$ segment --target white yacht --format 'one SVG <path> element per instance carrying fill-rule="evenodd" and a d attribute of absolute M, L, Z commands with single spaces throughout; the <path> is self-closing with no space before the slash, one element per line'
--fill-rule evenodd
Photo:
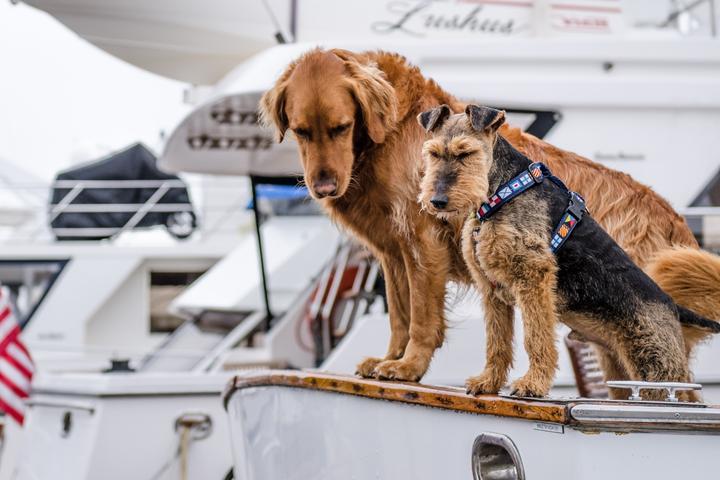
<path fill-rule="evenodd" d="M 67 265 L 49 287 L 55 271 L 45 272 L 33 298 L 41 298 L 25 333 L 29 343 L 68 339 L 63 348 L 92 345 L 103 352 L 93 366 L 84 358 L 60 372 L 44 371 L 37 377 L 24 431 L 9 423 L 0 466 L 0 478 L 308 478 L 473 477 L 477 479 L 542 477 L 591 479 L 646 474 L 659 478 L 709 474 L 718 423 L 718 409 L 669 401 L 656 403 L 559 398 L 542 401 L 493 396 L 474 399 L 453 388 L 482 366 L 484 339 L 481 310 L 472 295 L 456 301 L 450 320 L 455 326 L 421 386 L 361 380 L 349 377 L 361 356 L 382 353 L 389 330 L 381 299 L 374 294 L 378 267 L 346 245 L 325 218 L 308 216 L 268 219 L 252 236 L 236 237 L 234 250 L 226 241 L 205 257 L 189 243 L 148 252 L 112 243 L 84 246 L 52 245 L 41 255 L 29 245 L 2 253 L 8 258 L 62 260 L 77 251 L 76 288 L 62 281 L 71 278 Z M 301 170 L 293 143 L 273 145 L 270 134 L 256 125 L 257 100 L 291 60 L 314 46 L 397 50 L 458 97 L 508 109 L 511 121 L 555 144 L 628 173 L 650 185 L 688 215 L 708 247 L 720 246 L 717 209 L 705 201 L 720 163 L 714 132 L 720 118 L 720 44 L 716 38 L 717 16 L 713 2 L 582 0 L 569 5 L 558 1 L 413 1 L 327 2 L 311 0 L 136 2 L 30 0 L 95 45 L 142 68 L 194 84 L 186 96 L 196 107 L 170 135 L 158 165 L 172 172 L 250 177 L 248 194 L 267 183 L 294 183 Z M 153 272 L 188 272 L 190 263 L 198 276 L 188 288 L 175 290 L 158 316 L 169 313 L 191 320 L 168 336 L 153 335 L 148 296 Z M 719 340 L 702 347 L 693 366 L 707 402 L 720 401 Z M 563 356 L 553 393 L 560 398 L 577 396 L 573 356 Z M 221 392 L 237 369 L 315 367 L 337 374 L 274 370 L 237 374 L 221 399 Z M 554 463 L 558 450 L 571 453 L 572 462 Z M 81 295 L 90 288 L 105 289 L 103 298 Z M 516 370 L 527 366 L 520 350 Z M 171 256 L 184 251 L 184 265 Z"/>

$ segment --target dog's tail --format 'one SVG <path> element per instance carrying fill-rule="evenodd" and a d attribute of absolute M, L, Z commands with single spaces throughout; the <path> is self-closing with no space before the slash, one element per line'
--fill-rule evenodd
<path fill-rule="evenodd" d="M 651 261 L 645 270 L 663 290 L 670 295 L 679 307 L 679 312 L 688 353 L 700 342 L 709 338 L 710 334 L 720 332 L 720 281 L 720 257 L 698 249 L 683 247 L 662 250 Z"/>
<path fill-rule="evenodd" d="M 705 318 L 686 308 L 679 305 L 677 307 L 678 310 L 680 323 L 685 326 L 693 327 L 704 330 L 709 333 L 715 334 L 720 332 L 720 323 L 716 321 Z"/>

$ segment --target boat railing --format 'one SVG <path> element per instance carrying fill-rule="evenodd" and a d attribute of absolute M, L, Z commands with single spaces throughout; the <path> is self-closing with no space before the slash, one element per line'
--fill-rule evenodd
<path fill-rule="evenodd" d="M 205 237 L 237 230 L 237 225 L 227 220 L 242 211 L 249 195 L 248 188 L 238 188 L 238 182 L 203 181 L 201 188 L 195 183 L 175 179 L 161 180 L 59 180 L 48 183 L 0 183 L 0 194 L 11 195 L 14 201 L 12 207 L 5 205 L 0 208 L 0 243 L 46 243 L 57 239 L 113 239 L 139 226 L 152 214 L 166 216 L 175 215 L 174 220 L 184 222 L 177 227 L 182 239 L 189 233 L 187 222 L 193 219 L 189 216 L 197 214 L 203 221 L 199 223 L 199 230 Z M 110 215 L 123 220 L 117 225 L 52 227 L 52 222 L 66 214 L 77 215 Z M 143 189 L 142 201 L 129 202 L 88 202 L 81 196 L 99 191 L 120 191 L 129 189 Z M 185 201 L 177 202 L 168 201 L 166 195 L 174 189 L 188 189 L 191 198 L 201 200 L 196 202 Z M 197 188 L 212 189 L 213 198 L 198 194 Z"/>
<path fill-rule="evenodd" d="M 182 180 L 57 180 L 51 184 L 52 191 L 68 190 L 57 203 L 49 203 L 48 210 L 48 223 L 52 224 L 60 215 L 67 213 L 90 213 L 98 214 L 127 213 L 132 215 L 123 225 L 116 227 L 88 227 L 52 228 L 53 232 L 59 237 L 65 238 L 72 237 L 99 237 L 119 235 L 136 227 L 146 218 L 149 213 L 168 213 L 193 212 L 193 206 L 190 202 L 174 203 L 159 203 L 169 191 L 176 188 L 186 189 L 187 185 Z M 152 190 L 147 199 L 141 203 L 73 203 L 80 195 L 89 190 L 115 190 L 134 189 Z"/>
<path fill-rule="evenodd" d="M 317 282 L 315 292 L 309 304 L 307 317 L 313 335 L 316 364 L 321 364 L 338 343 L 351 328 L 356 318 L 365 313 L 375 298 L 374 288 L 379 274 L 379 264 L 354 241 L 345 241 L 339 249 L 337 254 L 322 272 Z"/>

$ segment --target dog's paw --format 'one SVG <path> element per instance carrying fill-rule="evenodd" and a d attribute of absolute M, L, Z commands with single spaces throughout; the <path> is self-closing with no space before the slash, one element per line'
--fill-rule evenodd
<path fill-rule="evenodd" d="M 425 368 L 415 363 L 401 359 L 399 360 L 387 360 L 382 362 L 375 367 L 374 374 L 375 377 L 381 379 L 395 380 L 416 382 L 421 379 L 425 372 Z"/>
<path fill-rule="evenodd" d="M 501 379 L 496 378 L 488 373 L 484 372 L 479 375 L 468 378 L 465 383 L 467 393 L 471 395 L 490 394 L 496 394 L 505 382 Z"/>
<path fill-rule="evenodd" d="M 525 377 L 523 377 L 512 383 L 510 395 L 521 397 L 545 397 L 549 392 L 550 386 Z"/>
<path fill-rule="evenodd" d="M 384 360 L 377 358 L 371 357 L 367 357 L 357 365 L 356 370 L 356 374 L 362 377 L 367 378 L 371 378 L 375 376 L 374 371 L 378 364 L 379 364 Z"/>

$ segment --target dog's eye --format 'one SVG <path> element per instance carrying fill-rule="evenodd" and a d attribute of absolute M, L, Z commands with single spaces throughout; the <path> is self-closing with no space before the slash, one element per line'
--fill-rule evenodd
<path fill-rule="evenodd" d="M 310 131 L 302 128 L 298 128 L 294 130 L 294 132 L 296 136 L 305 140 L 309 140 L 311 139 L 311 135 Z"/>
<path fill-rule="evenodd" d="M 438 152 L 430 150 L 429 153 L 433 158 L 441 158 L 441 156 Z"/>
<path fill-rule="evenodd" d="M 470 151 L 465 151 L 467 152 L 462 152 L 455 155 L 455 159 L 462 164 L 463 164 L 464 160 L 465 159 L 472 154 L 476 152 Z"/>
<path fill-rule="evenodd" d="M 342 124 L 335 127 L 329 129 L 328 133 L 331 138 L 338 136 L 346 132 L 350 127 L 350 123 L 345 123 L 347 124 Z"/>

